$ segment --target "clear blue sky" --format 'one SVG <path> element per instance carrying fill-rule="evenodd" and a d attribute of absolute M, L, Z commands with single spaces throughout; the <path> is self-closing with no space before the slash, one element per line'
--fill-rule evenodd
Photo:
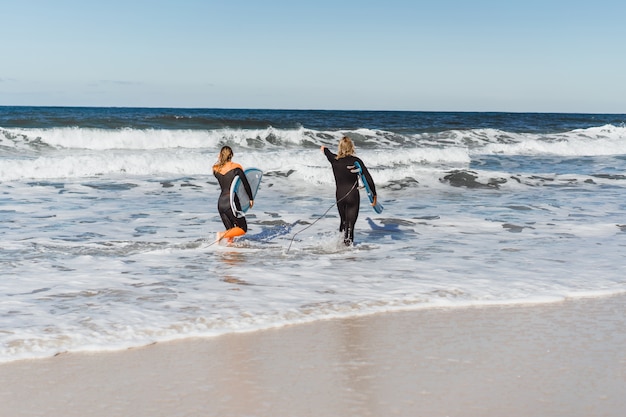
<path fill-rule="evenodd" d="M 118 106 L 303 109 L 347 109 L 625 113 L 626 107 L 626 5 L 625 1 L 529 0 L 512 2 L 499 0 L 384 0 L 378 1 L 220 0 L 105 0 L 18 0 L 2 2 L 2 21 L 0 25 L 0 105 Z"/>

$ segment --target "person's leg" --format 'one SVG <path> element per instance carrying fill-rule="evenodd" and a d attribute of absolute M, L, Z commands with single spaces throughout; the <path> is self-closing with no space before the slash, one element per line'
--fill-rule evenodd
<path fill-rule="evenodd" d="M 339 231 L 342 232 L 346 229 L 346 207 L 347 207 L 345 202 L 340 202 L 336 204 L 338 205 L 337 206 L 340 217 L 340 222 Z"/>
<path fill-rule="evenodd" d="M 245 217 L 237 218 L 233 213 L 229 205 L 219 213 L 226 230 L 217 234 L 217 240 L 219 241 L 226 237 L 228 243 L 232 243 L 234 237 L 244 235 L 247 231 L 247 222 Z"/>
<path fill-rule="evenodd" d="M 233 219 L 232 212 L 230 217 L 228 214 L 228 211 L 220 211 L 220 216 L 226 230 L 227 230 L 235 226 Z"/>
<path fill-rule="evenodd" d="M 354 230 L 355 226 L 358 216 L 360 203 L 358 194 L 356 194 L 356 198 L 352 198 L 348 201 L 346 205 L 345 218 L 345 222 L 346 228 L 344 232 L 344 243 L 348 246 L 352 245 L 354 241 Z"/>
<path fill-rule="evenodd" d="M 247 232 L 248 227 L 247 226 L 247 222 L 245 216 L 244 217 L 234 218 L 234 224 L 235 226 L 240 228 L 245 232 Z"/>

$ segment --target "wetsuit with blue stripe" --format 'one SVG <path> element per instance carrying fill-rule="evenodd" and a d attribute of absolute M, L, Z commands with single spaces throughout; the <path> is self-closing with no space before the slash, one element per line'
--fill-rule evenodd
<path fill-rule="evenodd" d="M 360 195 L 358 189 L 358 173 L 354 172 L 355 168 L 354 163 L 357 162 L 361 165 L 362 171 L 374 196 L 376 196 L 376 191 L 374 182 L 370 174 L 362 160 L 354 155 L 350 155 L 337 159 L 337 155 L 324 146 L 323 151 L 332 167 L 336 183 L 336 194 L 337 206 L 340 217 L 340 226 L 339 230 L 344 233 L 344 243 L 349 246 L 354 240 L 354 227 L 358 217 L 360 202 Z"/>

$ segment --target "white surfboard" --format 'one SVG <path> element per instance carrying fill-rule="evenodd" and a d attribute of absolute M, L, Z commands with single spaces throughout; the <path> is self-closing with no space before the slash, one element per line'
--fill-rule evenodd
<path fill-rule="evenodd" d="M 355 165 L 358 171 L 359 176 L 365 188 L 366 193 L 371 204 L 374 202 L 374 196 L 369 185 L 365 176 L 362 171 L 362 167 L 358 161 L 355 161 Z M 373 207 L 374 211 L 379 214 L 383 211 L 384 207 L 378 201 Z"/>
<path fill-rule="evenodd" d="M 230 192 L 230 200 L 231 208 L 236 217 L 244 217 L 250 206 L 250 199 L 245 190 L 239 177 L 240 176 L 236 176 L 231 185 Z M 249 183 L 253 194 L 252 199 L 254 199 L 259 188 L 263 173 L 260 169 L 254 168 L 248 168 L 244 172 Z M 235 202 L 235 195 L 237 196 L 242 210 L 237 210 Z"/>

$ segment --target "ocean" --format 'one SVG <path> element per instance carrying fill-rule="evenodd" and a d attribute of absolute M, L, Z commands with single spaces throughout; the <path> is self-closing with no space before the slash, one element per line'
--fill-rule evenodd
<path fill-rule="evenodd" d="M 626 115 L 578 114 L 199 109 L 0 107 L 0 362 L 52 356 L 61 352 L 116 350 L 189 337 L 202 337 L 397 310 L 506 304 L 550 303 L 578 297 L 602 297 L 626 292 Z M 363 191 L 354 247 L 345 247 L 339 232 L 332 170 L 319 148 L 323 145 L 335 150 L 342 135 L 348 135 L 373 176 L 384 212 L 374 213 Z M 254 207 L 248 213 L 249 233 L 230 246 L 214 243 L 216 233 L 224 229 L 215 207 L 220 188 L 210 170 L 222 145 L 232 146 L 236 163 L 265 171 Z"/>

